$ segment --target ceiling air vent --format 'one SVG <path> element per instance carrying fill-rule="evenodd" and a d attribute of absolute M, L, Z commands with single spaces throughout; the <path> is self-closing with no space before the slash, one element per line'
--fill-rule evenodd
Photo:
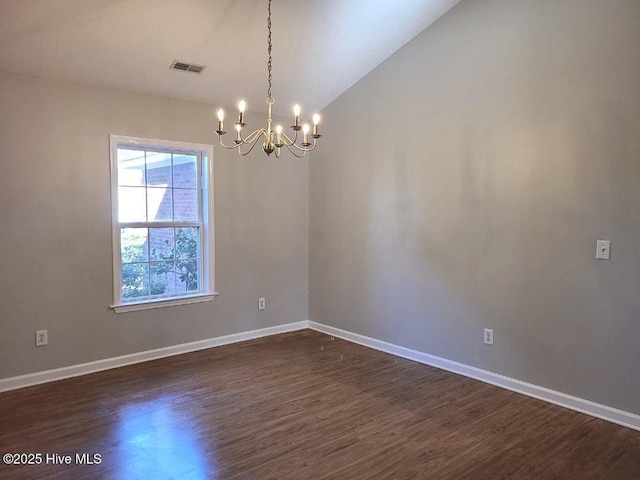
<path fill-rule="evenodd" d="M 174 61 L 170 68 L 176 70 L 196 73 L 199 74 L 205 69 L 205 66 L 187 63 L 186 62 Z"/>

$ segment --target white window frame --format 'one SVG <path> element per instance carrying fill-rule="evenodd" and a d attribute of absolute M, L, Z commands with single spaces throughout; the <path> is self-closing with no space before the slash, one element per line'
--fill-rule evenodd
<path fill-rule="evenodd" d="M 141 310 L 210 301 L 217 295 L 215 288 L 215 255 L 213 173 L 213 146 L 209 145 L 116 135 L 110 135 L 111 191 L 113 262 L 113 296 L 114 302 L 111 307 L 117 313 L 122 313 Z M 117 149 L 127 147 L 142 148 L 151 150 L 156 149 L 195 154 L 201 159 L 199 167 L 200 179 L 200 189 L 199 193 L 202 212 L 202 222 L 201 257 L 202 268 L 201 291 L 182 295 L 147 299 L 134 299 L 130 301 L 123 300 L 121 294 L 121 224 L 119 220 L 118 197 L 118 166 Z M 167 226 L 166 223 L 158 222 L 158 227 Z"/>

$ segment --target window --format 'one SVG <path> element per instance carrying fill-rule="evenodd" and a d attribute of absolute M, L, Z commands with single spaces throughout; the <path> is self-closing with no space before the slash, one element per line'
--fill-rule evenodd
<path fill-rule="evenodd" d="M 114 309 L 119 312 L 201 301 L 212 300 L 214 293 L 213 259 L 212 150 L 212 146 L 111 135 L 111 149 L 112 207 L 114 279 Z"/>

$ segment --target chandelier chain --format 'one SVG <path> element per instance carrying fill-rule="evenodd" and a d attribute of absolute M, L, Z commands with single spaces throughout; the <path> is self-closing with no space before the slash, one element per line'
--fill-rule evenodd
<path fill-rule="evenodd" d="M 272 58 L 271 54 L 272 48 L 272 43 L 271 20 L 271 0 L 269 0 L 268 5 L 268 19 L 267 23 L 268 29 L 268 62 L 267 66 L 268 72 L 268 86 L 267 99 L 272 99 Z"/>

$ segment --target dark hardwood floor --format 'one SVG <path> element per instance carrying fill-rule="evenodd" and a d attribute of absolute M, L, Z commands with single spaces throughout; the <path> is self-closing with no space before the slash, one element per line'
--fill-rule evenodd
<path fill-rule="evenodd" d="M 518 479 L 589 479 L 640 480 L 640 433 L 454 374 L 392 356 L 311 331 L 305 330 L 173 357 L 0 394 L 0 453 L 42 453 L 41 465 L 0 465 L 0 479 L 308 479 Z M 72 465 L 55 465 L 53 455 L 71 455 Z M 94 465 L 76 465 L 76 454 L 88 454 Z"/>

